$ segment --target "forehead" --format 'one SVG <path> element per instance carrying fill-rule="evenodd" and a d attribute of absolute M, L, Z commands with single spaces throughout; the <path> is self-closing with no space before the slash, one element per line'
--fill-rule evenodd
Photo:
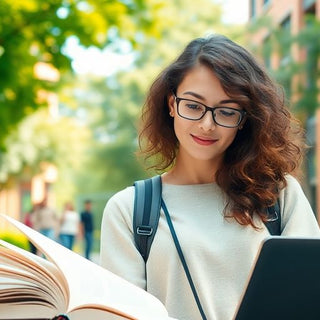
<path fill-rule="evenodd" d="M 230 98 L 225 92 L 219 80 L 216 76 L 212 69 L 205 65 L 199 64 L 190 70 L 184 77 L 179 85 L 177 89 L 177 94 L 180 96 L 185 97 L 189 96 L 187 92 L 194 92 L 205 98 L 206 102 L 228 99 Z"/>

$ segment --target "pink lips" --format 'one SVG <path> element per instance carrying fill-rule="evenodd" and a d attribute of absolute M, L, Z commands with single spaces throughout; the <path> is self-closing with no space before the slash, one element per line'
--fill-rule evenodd
<path fill-rule="evenodd" d="M 191 135 L 194 141 L 199 144 L 202 145 L 206 146 L 214 144 L 217 140 L 212 139 L 210 138 L 200 137 L 192 135 Z"/>

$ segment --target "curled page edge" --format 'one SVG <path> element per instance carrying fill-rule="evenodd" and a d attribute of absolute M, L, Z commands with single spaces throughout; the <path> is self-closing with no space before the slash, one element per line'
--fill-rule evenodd
<path fill-rule="evenodd" d="M 74 278 L 70 272 L 70 261 L 65 261 L 69 259 L 58 259 L 66 255 L 79 267 L 80 265 L 84 269 L 92 271 L 94 268 L 94 272 L 89 273 L 90 277 L 95 277 L 101 282 L 96 282 L 103 287 L 99 289 L 105 290 L 104 283 L 108 283 L 112 287 L 119 286 L 126 289 L 121 292 L 109 292 L 108 297 L 113 304 L 109 311 L 121 314 L 129 319 L 150 320 L 177 320 L 169 317 L 167 311 L 162 303 L 155 297 L 138 287 L 85 258 L 59 244 L 13 218 L 0 213 L 0 217 L 6 220 L 20 231 L 43 252 L 50 261 L 54 263 L 61 272 L 69 286 L 70 292 L 72 286 L 74 289 L 70 296 L 71 308 L 77 306 L 72 299 L 74 292 L 82 292 L 83 287 L 79 288 L 79 281 L 72 281 Z M 87 281 L 85 289 L 90 292 L 90 281 Z M 81 304 L 87 305 L 95 303 L 90 301 L 86 304 L 81 300 Z M 99 304 L 109 307 L 105 304 L 102 300 Z M 96 294 L 95 298 L 99 297 L 99 294 Z M 105 279 L 102 283 L 101 279 Z M 98 288 L 94 287 L 95 291 Z M 106 295 L 104 290 L 103 294 Z"/>

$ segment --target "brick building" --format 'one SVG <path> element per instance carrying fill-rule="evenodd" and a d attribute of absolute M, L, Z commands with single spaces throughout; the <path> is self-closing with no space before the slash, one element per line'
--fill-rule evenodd
<path fill-rule="evenodd" d="M 307 49 L 297 45 L 293 45 L 276 49 L 270 45 L 270 40 L 272 36 L 272 32 L 277 29 L 282 31 L 289 32 L 288 36 L 297 35 L 305 26 L 307 22 L 306 17 L 308 15 L 320 20 L 320 0 L 249 0 L 249 24 L 253 25 L 256 22 L 266 17 L 268 18 L 271 28 L 266 26 L 258 28 L 250 37 L 249 43 L 254 47 L 260 48 L 260 58 L 269 70 L 277 70 L 292 59 L 294 61 L 300 63 L 306 62 L 309 57 Z M 314 113 L 303 119 L 307 132 L 308 143 L 311 147 L 307 157 L 304 189 L 317 216 L 318 221 L 320 221 L 320 110 L 318 107 Z M 297 88 L 303 83 L 306 88 L 312 80 L 318 92 L 316 100 L 320 101 L 320 93 L 319 95 L 320 83 L 319 76 L 314 79 L 310 79 L 307 74 L 297 74 L 289 80 L 287 96 L 293 102 L 298 101 L 299 95 Z M 318 55 L 312 68 L 319 71 L 320 67 L 320 59 Z M 269 45 L 269 50 L 262 50 Z M 316 41 L 320 41 L 320 36 Z"/>

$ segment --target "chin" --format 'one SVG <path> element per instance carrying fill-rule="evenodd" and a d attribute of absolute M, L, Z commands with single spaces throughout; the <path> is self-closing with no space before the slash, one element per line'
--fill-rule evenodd
<path fill-rule="evenodd" d="M 207 155 L 202 155 L 198 153 L 194 155 L 194 159 L 197 161 L 208 162 L 220 162 L 223 157 L 222 155 L 211 156 Z"/>

